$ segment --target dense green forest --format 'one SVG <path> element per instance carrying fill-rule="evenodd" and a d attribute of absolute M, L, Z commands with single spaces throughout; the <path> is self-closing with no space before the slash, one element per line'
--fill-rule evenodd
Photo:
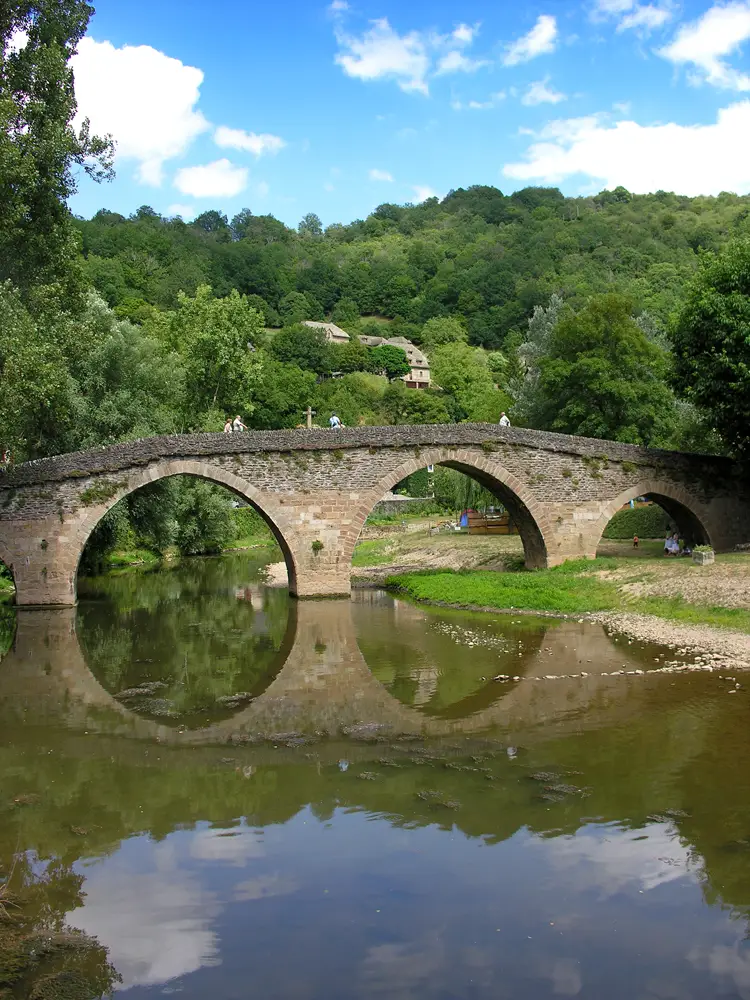
<path fill-rule="evenodd" d="M 150 434 L 221 429 L 227 416 L 240 415 L 249 428 L 294 427 L 310 405 L 323 426 L 335 410 L 347 425 L 497 420 L 504 409 L 515 424 L 663 447 L 747 454 L 750 439 L 750 196 L 684 197 L 666 192 L 637 197 L 621 187 L 589 198 L 568 198 L 555 188 L 529 188 L 506 195 L 493 187 L 476 186 L 416 205 L 381 204 L 367 219 L 323 228 L 316 214 L 307 214 L 294 231 L 273 217 L 243 210 L 230 221 L 216 209 L 188 223 L 142 206 L 129 218 L 103 209 L 90 220 L 74 218 L 66 207 L 81 169 L 102 182 L 113 174 L 114 141 L 72 126 L 77 106 L 69 60 L 93 10 L 83 1 L 22 0 L 0 15 L 0 448 L 16 461 Z M 161 548 L 194 511 L 209 519 L 210 495 L 157 484 L 129 504 L 129 524 L 141 523 L 149 544 Z M 358 333 L 409 337 L 429 356 L 433 385 L 429 390 L 409 390 L 401 380 L 406 358 L 396 347 L 365 347 Z M 353 335 L 348 345 L 331 345 L 301 321 L 330 318 Z M 6 43 L 17 29 L 28 33 L 28 43 L 18 51 Z"/>

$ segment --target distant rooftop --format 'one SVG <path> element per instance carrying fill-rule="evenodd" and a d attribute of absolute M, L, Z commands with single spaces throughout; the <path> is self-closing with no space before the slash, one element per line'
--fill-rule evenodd
<path fill-rule="evenodd" d="M 304 325 L 311 328 L 323 330 L 328 340 L 335 341 L 349 341 L 350 337 L 348 333 L 333 323 L 318 321 L 304 321 Z"/>

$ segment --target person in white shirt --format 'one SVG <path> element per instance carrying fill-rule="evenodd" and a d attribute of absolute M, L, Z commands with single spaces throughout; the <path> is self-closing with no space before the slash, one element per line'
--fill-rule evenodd
<path fill-rule="evenodd" d="M 341 421 L 337 414 L 333 413 L 332 414 L 329 420 L 329 424 L 332 429 L 339 429 L 344 426 Z"/>
<path fill-rule="evenodd" d="M 506 427 L 510 427 L 511 423 L 505 412 L 503 411 L 500 416 L 500 418 L 498 422 L 500 426 Z"/>
<path fill-rule="evenodd" d="M 238 414 L 232 423 L 232 432 L 237 433 L 246 430 L 246 427 L 242 421 L 240 416 Z"/>
<path fill-rule="evenodd" d="M 233 426 L 231 418 L 227 418 L 223 430 L 224 433 L 232 433 L 233 429 Z"/>

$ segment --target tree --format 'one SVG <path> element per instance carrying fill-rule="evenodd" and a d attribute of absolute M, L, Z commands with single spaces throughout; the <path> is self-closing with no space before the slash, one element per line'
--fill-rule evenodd
<path fill-rule="evenodd" d="M 312 371 L 304 371 L 296 365 L 281 363 L 271 355 L 263 359 L 262 376 L 255 390 L 255 409 L 250 418 L 251 426 L 262 429 L 291 428 L 304 422 L 303 411 L 309 406 L 315 404 L 316 376 Z"/>
<path fill-rule="evenodd" d="M 489 367 L 486 353 L 482 349 L 472 348 L 463 341 L 445 344 L 435 349 L 431 356 L 431 372 L 436 384 L 445 392 L 451 395 L 459 406 L 455 414 L 457 419 L 481 422 L 496 422 L 502 411 L 510 408 L 510 396 L 496 388 L 494 374 Z"/>
<path fill-rule="evenodd" d="M 403 349 L 390 344 L 383 344 L 370 349 L 372 370 L 383 374 L 390 380 L 396 379 L 411 372 L 411 366 Z"/>
<path fill-rule="evenodd" d="M 444 403 L 438 395 L 428 390 L 424 391 L 408 389 L 402 381 L 398 380 L 389 384 L 383 395 L 382 404 L 383 415 L 389 424 L 451 423 L 451 419 Z"/>
<path fill-rule="evenodd" d="M 610 293 L 593 298 L 578 314 L 571 313 L 560 320 L 551 335 L 548 354 L 540 360 L 538 416 L 540 427 L 567 433 L 649 445 L 663 433 L 665 421 L 672 413 L 673 399 L 666 382 L 669 359 L 662 349 L 650 342 L 634 320 L 630 301 L 620 295 Z"/>
<path fill-rule="evenodd" d="M 284 324 L 288 326 L 301 323 L 305 321 L 313 318 L 310 314 L 310 306 L 307 297 L 301 292 L 294 291 L 285 296 L 280 302 L 279 311 Z"/>
<path fill-rule="evenodd" d="M 355 337 L 346 343 L 338 345 L 329 345 L 331 370 L 343 373 L 368 372 L 375 370 L 373 361 L 372 350 L 363 344 Z"/>
<path fill-rule="evenodd" d="M 319 237 L 323 235 L 323 228 L 320 218 L 314 213 L 308 213 L 302 219 L 298 225 L 298 231 L 301 236 L 306 237 Z"/>
<path fill-rule="evenodd" d="M 331 371 L 332 359 L 330 347 L 322 330 L 305 326 L 300 323 L 283 329 L 276 334 L 271 342 L 269 352 L 275 359 L 289 365 L 294 365 L 304 370 L 311 371 L 319 375 L 329 375 Z"/>
<path fill-rule="evenodd" d="M 111 178 L 114 148 L 111 138 L 92 137 L 87 119 L 75 130 L 72 123 L 77 110 L 70 60 L 86 30 L 93 9 L 82 0 L 11 0 L 0 6 L 0 280 L 8 279 L 28 297 L 52 296 L 66 307 L 81 304 L 83 284 L 78 256 L 78 242 L 66 201 L 76 190 L 74 167 L 80 167 L 96 181 Z M 38 285 L 48 288 L 44 295 Z"/>
<path fill-rule="evenodd" d="M 200 429 L 205 421 L 216 422 L 218 412 L 249 415 L 253 410 L 252 391 L 260 376 L 260 362 L 254 348 L 263 330 L 263 318 L 248 302 L 246 298 L 234 291 L 224 298 L 214 298 L 211 287 L 204 285 L 198 288 L 194 297 L 179 293 L 177 310 L 152 319 L 147 326 L 173 350 L 178 351 L 183 358 L 185 394 L 182 405 L 186 426 Z"/>
<path fill-rule="evenodd" d="M 336 324 L 344 328 L 358 324 L 360 319 L 360 312 L 357 304 L 352 298 L 342 298 L 335 305 L 332 312 L 332 321 Z"/>
<path fill-rule="evenodd" d="M 447 343 L 468 341 L 468 332 L 458 319 L 451 317 L 436 317 L 429 320 L 423 325 L 420 336 L 420 344 L 428 353 L 433 349 Z"/>
<path fill-rule="evenodd" d="M 746 457 L 750 454 L 750 238 L 733 242 L 721 254 L 704 256 L 699 271 L 688 290 L 684 305 L 677 318 L 672 333 L 675 358 L 675 382 L 682 395 L 706 413 L 733 452 Z"/>

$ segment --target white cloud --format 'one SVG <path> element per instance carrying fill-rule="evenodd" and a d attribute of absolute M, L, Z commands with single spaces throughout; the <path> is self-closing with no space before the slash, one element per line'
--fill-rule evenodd
<path fill-rule="evenodd" d="M 188 221 L 195 217 L 197 210 L 195 206 L 177 203 L 170 206 L 167 211 L 168 215 L 171 217 L 179 216 Z"/>
<path fill-rule="evenodd" d="M 530 106 L 546 103 L 557 104 L 567 99 L 566 95 L 549 86 L 549 76 L 544 79 L 532 82 L 529 86 L 526 92 L 521 99 L 521 103 L 525 105 Z"/>
<path fill-rule="evenodd" d="M 635 30 L 641 35 L 645 35 L 662 26 L 673 17 L 674 12 L 672 0 L 665 0 L 660 5 L 652 4 L 639 4 L 634 0 L 597 0 L 591 12 L 591 20 L 600 21 L 609 18 L 619 19 L 616 31 Z"/>
<path fill-rule="evenodd" d="M 534 26 L 527 34 L 508 46 L 503 61 L 504 65 L 511 66 L 528 61 L 540 55 L 553 52 L 556 46 L 558 31 L 555 17 L 550 15 L 540 15 Z"/>
<path fill-rule="evenodd" d="M 611 188 L 621 185 L 636 193 L 647 193 L 662 189 L 692 196 L 717 194 L 723 191 L 750 193 L 750 99 L 720 109 L 715 124 L 685 126 L 672 123 L 643 126 L 633 121 L 620 121 L 612 125 L 606 115 L 552 121 L 535 136 L 524 161 L 507 164 L 502 171 L 509 178 L 555 184 L 576 175 L 595 179 L 604 187 Z"/>
<path fill-rule="evenodd" d="M 222 148 L 230 148 L 249 152 L 259 157 L 265 154 L 275 154 L 285 147 L 286 143 L 281 137 L 266 133 L 257 134 L 253 132 L 248 133 L 240 129 L 235 129 L 225 126 L 219 126 L 216 130 L 213 137 L 216 145 Z"/>
<path fill-rule="evenodd" d="M 341 50 L 335 55 L 335 63 L 340 65 L 348 76 L 367 81 L 379 79 L 395 79 L 399 87 L 406 92 L 428 93 L 426 78 L 430 64 L 424 39 L 419 32 L 414 31 L 402 36 L 393 30 L 386 17 L 371 22 L 371 28 L 358 38 L 349 35 L 339 30 L 336 35 Z"/>
<path fill-rule="evenodd" d="M 202 828 L 195 832 L 190 839 L 190 856 L 199 860 L 213 862 L 225 862 L 242 868 L 249 859 L 256 859 L 265 855 L 265 850 L 261 840 L 255 832 L 247 827 L 242 826 L 233 828 Z"/>
<path fill-rule="evenodd" d="M 480 101 L 472 99 L 466 102 L 457 99 L 451 100 L 451 106 L 455 111 L 468 110 L 487 110 L 498 106 L 507 96 L 505 91 L 499 91 L 492 94 L 485 101 Z"/>
<path fill-rule="evenodd" d="M 454 30 L 451 34 L 453 41 L 459 44 L 471 44 L 479 30 L 479 23 L 471 26 L 461 22 Z"/>
<path fill-rule="evenodd" d="M 689 874 L 690 855 L 672 828 L 665 824 L 654 823 L 644 828 L 641 837 L 636 837 L 629 831 L 622 831 L 613 826 L 591 826 L 570 837 L 560 837 L 548 840 L 534 839 L 528 842 L 529 848 L 543 851 L 561 876 L 566 873 L 573 878 L 579 891 L 599 890 L 602 899 L 636 887 L 646 892 L 670 882 L 684 878 Z"/>
<path fill-rule="evenodd" d="M 367 81 L 382 79 L 393 79 L 403 91 L 428 95 L 429 91 L 428 80 L 430 76 L 461 72 L 471 73 L 491 63 L 487 60 L 468 57 L 463 50 L 472 44 L 479 32 L 479 24 L 471 25 L 461 23 L 449 34 L 443 35 L 433 31 L 414 30 L 402 35 L 393 29 L 386 17 L 369 22 L 370 26 L 359 38 L 346 32 L 339 17 L 335 34 L 340 48 L 334 59 L 347 75 Z"/>
<path fill-rule="evenodd" d="M 235 165 L 225 158 L 209 164 L 182 168 L 177 172 L 173 185 L 184 194 L 199 198 L 212 197 L 231 197 L 237 195 L 247 187 L 249 169 Z"/>
<path fill-rule="evenodd" d="M 416 199 L 416 203 L 421 203 L 430 198 L 437 197 L 441 197 L 430 186 L 414 185 L 412 189 L 415 193 Z"/>
<path fill-rule="evenodd" d="M 220 961 L 218 936 L 211 926 L 218 909 L 214 901 L 189 874 L 177 870 L 140 872 L 125 869 L 110 862 L 101 870 L 89 870 L 84 905 L 68 914 L 70 924 L 97 938 L 108 949 L 109 957 L 123 978 L 122 988 L 158 985 L 180 976 L 185 976 L 203 967 L 216 965 Z"/>
<path fill-rule="evenodd" d="M 300 885 L 294 878 L 276 873 L 272 875 L 260 875 L 237 884 L 234 889 L 234 898 L 238 901 L 249 901 L 291 894 L 299 890 Z"/>
<path fill-rule="evenodd" d="M 635 30 L 643 34 L 647 34 L 661 27 L 672 18 L 672 11 L 666 8 L 653 5 L 639 5 L 623 17 L 617 27 L 617 33 L 627 30 Z"/>
<path fill-rule="evenodd" d="M 742 91 L 750 91 L 750 76 L 734 69 L 726 63 L 725 57 L 735 53 L 750 36 L 750 3 L 731 3 L 724 6 L 713 6 L 696 21 L 681 27 L 672 43 L 658 51 L 659 55 L 678 65 L 685 64 L 695 67 L 692 82 L 706 82 L 717 87 Z"/>
<path fill-rule="evenodd" d="M 394 178 L 390 172 L 381 170 L 373 167 L 369 172 L 369 177 L 371 181 L 388 182 L 393 182 Z"/>
<path fill-rule="evenodd" d="M 260 181 L 255 184 L 255 193 L 258 198 L 263 199 L 269 195 L 270 191 L 270 185 L 265 181 Z"/>
<path fill-rule="evenodd" d="M 138 179 L 143 183 L 159 186 L 162 181 L 165 161 L 184 154 L 196 137 L 210 127 L 204 116 L 196 107 L 204 75 L 200 69 L 188 66 L 149 46 L 124 46 L 118 49 L 109 42 L 99 42 L 85 36 L 79 44 L 78 52 L 72 59 L 79 110 L 76 121 L 89 117 L 93 133 L 113 135 L 117 143 L 117 158 L 135 160 L 138 164 Z"/>
<path fill-rule="evenodd" d="M 332 193 L 336 190 L 334 185 L 330 182 L 326 182 L 323 186 L 325 191 L 328 193 Z"/>
<path fill-rule="evenodd" d="M 473 72 L 488 64 L 486 60 L 474 59 L 468 57 L 457 50 L 451 50 L 441 57 L 438 62 L 436 71 L 438 75 L 455 72 Z"/>
<path fill-rule="evenodd" d="M 337 14 L 347 12 L 350 8 L 348 2 L 345 0 L 333 0 L 329 5 L 328 10 L 333 14 Z"/>

